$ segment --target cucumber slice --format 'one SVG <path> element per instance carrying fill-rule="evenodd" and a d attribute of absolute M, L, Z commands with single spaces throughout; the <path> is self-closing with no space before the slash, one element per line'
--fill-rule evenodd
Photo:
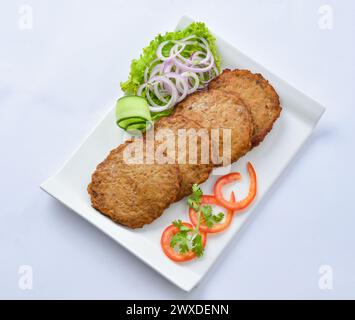
<path fill-rule="evenodd" d="M 149 108 L 148 103 L 145 98 L 137 96 L 125 96 L 118 100 L 116 104 L 116 122 L 119 127 L 127 131 L 137 131 L 135 130 L 146 131 L 152 121 Z"/>

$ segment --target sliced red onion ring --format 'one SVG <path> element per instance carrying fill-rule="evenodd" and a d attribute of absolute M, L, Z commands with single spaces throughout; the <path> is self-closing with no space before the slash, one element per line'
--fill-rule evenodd
<path fill-rule="evenodd" d="M 169 58 L 172 58 L 179 54 L 185 49 L 186 45 L 185 43 L 177 42 L 170 50 L 170 51 L 169 55 L 170 54 Z M 180 45 L 180 49 L 179 47 Z"/>
<path fill-rule="evenodd" d="M 149 82 L 144 84 L 140 86 L 137 93 L 138 95 L 142 95 L 143 90 L 146 89 L 146 97 L 148 101 L 150 104 L 150 110 L 153 112 L 159 112 L 172 108 L 175 104 L 178 98 L 178 93 L 177 89 L 175 85 L 171 80 L 166 77 L 162 76 L 155 76 L 150 79 Z M 152 86 L 153 88 L 156 83 L 164 83 L 170 88 L 171 92 L 170 100 L 164 105 L 159 105 L 155 103 L 150 95 L 150 91 Z"/>
<path fill-rule="evenodd" d="M 192 65 L 196 65 L 206 63 L 204 62 L 206 55 L 207 54 L 201 51 L 197 51 L 193 53 L 190 58 L 191 64 Z M 204 57 L 201 57 L 202 56 Z"/>
<path fill-rule="evenodd" d="M 171 78 L 175 79 L 176 85 L 176 87 L 180 94 L 177 99 L 177 102 L 179 102 L 183 100 L 187 95 L 188 90 L 188 86 L 187 79 L 181 75 L 176 73 L 169 73 L 164 75 L 169 79 Z"/>
<path fill-rule="evenodd" d="M 194 80 L 194 82 L 192 86 L 188 89 L 187 94 L 190 94 L 194 92 L 198 89 L 200 85 L 200 81 L 196 73 L 190 72 L 185 72 L 181 74 L 183 77 L 187 78 L 188 82 L 188 84 L 190 83 L 189 80 L 189 78 L 193 78 Z"/>
<path fill-rule="evenodd" d="M 191 35 L 179 41 L 184 41 L 185 42 L 192 39 L 198 37 L 195 35 Z"/>
<path fill-rule="evenodd" d="M 168 103 L 168 100 L 164 98 L 168 95 L 164 92 L 159 91 L 159 86 L 161 86 L 161 83 L 158 83 L 158 82 L 153 85 L 154 91 L 155 96 L 162 102 L 164 103 Z"/>
<path fill-rule="evenodd" d="M 138 96 L 142 96 L 143 91 L 147 86 L 149 84 L 145 83 L 143 84 L 138 87 L 137 94 Z"/>
<path fill-rule="evenodd" d="M 159 59 L 156 59 L 152 61 L 149 66 L 145 69 L 144 76 L 144 81 L 146 82 L 148 81 L 148 77 L 150 70 L 154 64 L 160 61 Z"/>
<path fill-rule="evenodd" d="M 140 86 L 137 91 L 137 95 L 143 95 L 143 90 L 150 105 L 151 112 L 160 112 L 171 108 L 177 103 L 183 100 L 187 95 L 205 87 L 214 77 L 218 75 L 218 70 L 215 64 L 214 57 L 209 47 L 208 41 L 200 36 L 192 35 L 180 40 L 170 40 L 162 42 L 158 47 L 156 53 L 157 57 L 146 69 L 144 73 L 144 79 L 145 83 Z M 196 51 L 187 58 L 182 53 L 188 45 L 197 46 Z M 163 56 L 163 50 L 168 44 L 172 44 L 169 54 L 169 56 Z"/>
<path fill-rule="evenodd" d="M 163 42 L 159 45 L 159 46 L 156 52 L 158 58 L 162 61 L 164 61 L 168 59 L 170 57 L 167 57 L 163 56 L 162 52 L 164 47 L 169 43 L 172 41 L 168 40 Z"/>
<path fill-rule="evenodd" d="M 193 62 L 191 58 L 192 57 L 188 58 L 183 57 L 181 53 L 175 51 L 174 56 L 171 57 L 173 58 L 177 58 L 185 64 L 191 66 L 193 65 Z M 210 58 L 212 54 L 209 49 L 210 48 L 206 48 L 206 52 L 200 51 L 196 51 L 202 54 L 204 54 L 204 56 L 199 63 L 207 63 L 207 62 Z M 175 47 L 171 48 L 174 49 L 174 48 Z"/>
<path fill-rule="evenodd" d="M 200 37 L 198 39 L 202 41 L 205 46 L 206 54 L 206 56 L 204 60 L 200 61 L 200 63 L 207 63 L 212 57 L 213 59 L 213 56 L 208 44 L 208 43 L 204 38 Z"/>
<path fill-rule="evenodd" d="M 171 72 L 171 70 L 174 65 L 174 61 L 170 58 L 166 60 L 160 65 L 160 74 L 163 74 Z"/>
<path fill-rule="evenodd" d="M 212 55 L 208 65 L 204 67 L 200 68 L 196 66 L 194 67 L 187 65 L 183 64 L 177 57 L 173 58 L 175 63 L 180 69 L 184 71 L 196 72 L 206 72 L 213 68 L 214 64 L 214 59 Z"/>
<path fill-rule="evenodd" d="M 195 36 L 191 36 L 184 39 L 190 40 L 196 38 L 202 42 L 202 44 L 197 41 L 186 41 L 186 44 L 196 45 L 198 43 L 200 47 L 204 49 L 206 51 L 204 59 L 200 62 L 203 63 L 207 63 L 208 59 L 209 61 L 212 55 L 213 56 L 208 43 L 204 38 Z M 187 62 L 186 60 L 185 62 Z"/>
<path fill-rule="evenodd" d="M 171 49 L 168 57 L 167 57 L 163 55 L 163 50 L 166 45 L 170 43 L 174 43 L 174 45 L 173 47 L 181 45 L 179 46 L 181 46 L 179 50 L 175 53 L 179 53 L 182 52 L 185 48 L 185 43 L 178 41 L 172 40 L 168 40 L 163 42 L 159 45 L 159 46 L 156 52 L 158 59 L 161 59 L 159 60 L 164 61 L 168 59 L 173 57 L 172 53 L 171 55 Z"/>

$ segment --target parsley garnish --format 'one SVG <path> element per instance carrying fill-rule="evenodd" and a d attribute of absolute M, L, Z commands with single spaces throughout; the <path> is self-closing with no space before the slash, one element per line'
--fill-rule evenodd
<path fill-rule="evenodd" d="M 200 187 L 196 184 L 195 183 L 192 187 L 192 193 L 188 198 L 187 200 L 189 207 L 193 208 L 196 211 L 198 211 L 201 201 L 201 198 L 203 194 L 203 193 Z"/>
<path fill-rule="evenodd" d="M 199 257 L 203 255 L 204 248 L 203 247 L 201 234 L 200 236 L 198 229 L 191 229 L 183 225 L 182 220 L 173 220 L 173 225 L 179 229 L 179 232 L 174 235 L 171 240 L 170 245 L 172 247 L 177 247 L 180 254 L 188 253 L 191 249 Z"/>
<path fill-rule="evenodd" d="M 222 221 L 225 215 L 221 212 L 216 215 L 212 213 L 212 207 L 209 205 L 205 205 L 201 206 L 201 200 L 203 193 L 200 187 L 196 184 L 195 183 L 192 187 L 192 193 L 188 198 L 187 202 L 188 202 L 189 207 L 196 211 L 199 217 L 199 223 L 201 222 L 200 219 L 201 213 L 202 211 L 202 216 L 208 228 L 212 228 L 214 224 Z"/>
<path fill-rule="evenodd" d="M 193 239 L 192 242 L 192 251 L 198 256 L 196 257 L 200 257 L 202 256 L 204 252 L 204 248 L 202 242 L 202 237 L 199 232 Z"/>
<path fill-rule="evenodd" d="M 200 187 L 196 183 L 192 187 L 192 193 L 187 200 L 188 206 L 197 212 L 198 222 L 195 228 L 191 229 L 183 225 L 182 220 L 177 220 L 173 221 L 173 225 L 179 229 L 179 232 L 174 235 L 171 240 L 170 245 L 172 247 L 178 247 L 179 253 L 183 254 L 189 252 L 190 250 L 195 253 L 197 257 L 201 257 L 204 252 L 204 248 L 202 242 L 202 237 L 199 231 L 200 224 L 202 219 L 206 224 L 208 228 L 212 228 L 214 224 L 222 221 L 225 215 L 221 212 L 217 214 L 213 214 L 212 207 L 209 205 L 201 205 L 201 200 L 203 193 Z"/>
<path fill-rule="evenodd" d="M 221 212 L 217 214 L 213 214 L 212 209 L 213 208 L 209 205 L 205 205 L 200 208 L 201 211 L 205 222 L 208 228 L 212 228 L 214 224 L 222 221 L 224 217 L 224 214 Z"/>

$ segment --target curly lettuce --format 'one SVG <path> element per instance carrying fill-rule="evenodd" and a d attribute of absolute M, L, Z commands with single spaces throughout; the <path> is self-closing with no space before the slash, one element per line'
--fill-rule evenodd
<path fill-rule="evenodd" d="M 168 32 L 164 35 L 158 34 L 143 51 L 139 59 L 134 59 L 131 64 L 129 77 L 127 81 L 121 83 L 121 88 L 126 94 L 131 95 L 136 94 L 138 88 L 144 81 L 144 73 L 146 69 L 156 58 L 156 52 L 159 44 L 167 40 L 180 40 L 190 35 L 194 35 L 205 38 L 208 42 L 211 51 L 214 56 L 216 66 L 220 72 L 220 58 L 217 53 L 216 40 L 214 36 L 210 32 L 204 23 L 200 22 L 193 22 L 186 28 L 182 30 L 173 32 Z M 199 48 L 190 45 L 189 47 L 184 50 L 184 55 L 188 57 Z M 168 45 L 164 48 L 163 55 L 168 56 L 170 48 Z"/>

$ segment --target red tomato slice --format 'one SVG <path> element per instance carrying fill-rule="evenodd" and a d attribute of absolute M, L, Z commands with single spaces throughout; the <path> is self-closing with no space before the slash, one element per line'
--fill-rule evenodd
<path fill-rule="evenodd" d="M 221 177 L 217 181 L 214 186 L 214 195 L 218 203 L 222 206 L 230 210 L 234 211 L 241 210 L 245 208 L 250 205 L 250 204 L 254 199 L 256 195 L 257 191 L 257 179 L 255 171 L 253 167 L 249 161 L 247 167 L 250 178 L 249 192 L 246 198 L 240 201 L 233 203 L 225 199 L 222 192 L 222 187 L 227 184 L 241 179 L 240 173 L 231 173 Z"/>
<path fill-rule="evenodd" d="M 172 224 L 172 225 L 168 226 L 163 232 L 161 239 L 161 246 L 163 250 L 164 253 L 172 260 L 176 262 L 183 262 L 191 260 L 195 258 L 196 254 L 192 251 L 190 251 L 184 254 L 180 254 L 180 253 L 175 251 L 175 249 L 170 246 L 170 243 L 172 238 L 175 234 L 179 232 L 179 229 Z M 203 246 L 205 247 L 207 239 L 207 237 L 206 233 L 202 232 L 200 232 L 202 239 Z M 185 223 L 184 221 L 183 225 L 191 229 L 195 228 L 189 223 Z"/>
<path fill-rule="evenodd" d="M 201 217 L 201 221 L 200 225 L 199 230 L 208 233 L 216 233 L 221 232 L 228 228 L 230 225 L 232 221 L 233 217 L 233 211 L 228 209 L 227 210 L 225 216 L 225 220 L 221 223 L 217 223 L 212 226 L 212 228 L 210 228 L 206 225 L 202 216 Z M 214 196 L 208 195 L 203 195 L 201 201 L 201 205 L 205 204 L 214 205 L 219 205 L 219 204 Z M 194 209 L 190 208 L 189 211 L 189 216 L 192 223 L 195 227 L 197 225 L 198 221 L 197 213 Z M 235 196 L 233 191 L 231 194 L 231 202 L 235 203 Z"/>

